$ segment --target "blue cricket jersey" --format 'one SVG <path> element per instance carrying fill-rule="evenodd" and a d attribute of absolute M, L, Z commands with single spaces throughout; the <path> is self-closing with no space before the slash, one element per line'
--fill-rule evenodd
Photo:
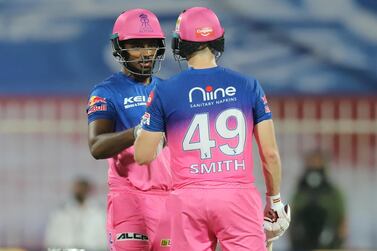
<path fill-rule="evenodd" d="M 114 121 L 115 125 L 114 131 L 117 132 L 132 128 L 139 124 L 142 116 L 146 110 L 146 105 L 149 94 L 153 88 L 161 82 L 161 79 L 152 76 L 151 84 L 145 84 L 137 82 L 123 73 L 119 72 L 112 75 L 101 83 L 96 85 L 91 92 L 88 101 L 87 113 L 88 115 L 88 123 L 100 119 L 105 119 Z M 108 179 L 110 190 L 119 190 L 126 189 L 147 191 L 152 190 L 156 191 L 161 190 L 169 190 L 171 185 L 171 176 L 169 166 L 169 150 L 166 148 L 160 153 L 157 159 L 147 166 L 140 166 L 134 160 L 134 147 L 132 146 L 115 156 L 109 159 L 109 166 Z"/>

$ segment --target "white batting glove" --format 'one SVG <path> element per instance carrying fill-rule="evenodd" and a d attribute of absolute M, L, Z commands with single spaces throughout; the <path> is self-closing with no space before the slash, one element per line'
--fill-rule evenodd
<path fill-rule="evenodd" d="M 272 196 L 266 196 L 266 205 L 264 213 L 265 216 L 263 225 L 264 227 L 267 243 L 275 240 L 282 236 L 289 226 L 291 218 L 290 213 L 290 208 L 288 204 L 284 205 L 281 201 L 280 194 Z"/>

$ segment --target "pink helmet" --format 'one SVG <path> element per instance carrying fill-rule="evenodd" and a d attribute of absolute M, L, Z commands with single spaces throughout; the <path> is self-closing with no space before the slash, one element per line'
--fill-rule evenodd
<path fill-rule="evenodd" d="M 204 7 L 194 7 L 187 10 L 183 11 L 177 19 L 176 28 L 173 34 L 172 43 L 172 47 L 174 58 L 178 61 L 186 59 L 193 53 L 201 48 L 201 44 L 205 43 L 211 50 L 215 54 L 216 58 L 219 58 L 224 50 L 224 30 L 220 23 L 219 19 L 213 11 Z"/>
<path fill-rule="evenodd" d="M 224 30 L 220 23 L 219 19 L 216 15 L 211 9 L 203 7 L 193 7 L 181 13 L 177 20 L 175 32 L 181 40 L 196 42 L 206 42 L 216 40 L 224 35 Z"/>
<path fill-rule="evenodd" d="M 138 75 L 149 76 L 159 71 L 161 66 L 161 62 L 164 58 L 165 48 L 165 37 L 159 22 L 155 14 L 148 10 L 144 9 L 131 9 L 133 10 L 124 11 L 116 20 L 113 28 L 113 32 L 111 36 L 111 40 L 113 48 L 113 55 L 119 63 L 120 63 L 130 72 Z M 137 69 L 131 66 L 131 62 L 135 61 L 129 60 L 128 56 L 127 49 L 123 47 L 121 42 L 132 39 L 154 39 L 158 40 L 158 45 L 155 57 L 152 59 L 148 59 L 149 61 L 153 61 L 153 66 L 152 70 L 144 69 Z M 156 61 L 158 63 L 156 67 L 155 66 Z M 154 72 L 153 68 L 156 69 Z"/>
<path fill-rule="evenodd" d="M 164 39 L 165 37 L 159 22 L 155 14 L 148 10 L 144 9 L 134 9 L 125 11 L 119 16 L 115 22 L 113 29 L 113 37 L 117 35 L 120 42 L 121 41 L 130 39 L 134 39 L 157 38 Z"/>

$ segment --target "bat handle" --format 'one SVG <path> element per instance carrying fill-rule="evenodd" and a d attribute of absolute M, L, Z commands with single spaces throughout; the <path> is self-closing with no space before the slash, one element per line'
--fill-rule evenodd
<path fill-rule="evenodd" d="M 272 251 L 273 246 L 273 242 L 271 241 L 269 242 L 267 242 L 267 251 Z"/>

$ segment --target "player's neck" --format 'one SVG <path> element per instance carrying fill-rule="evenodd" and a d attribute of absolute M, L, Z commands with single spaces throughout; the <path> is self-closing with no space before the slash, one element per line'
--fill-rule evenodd
<path fill-rule="evenodd" d="M 217 65 L 215 56 L 208 47 L 204 49 L 196 52 L 188 59 L 188 66 L 193 68 L 196 69 L 203 69 L 216 67 Z"/>
<path fill-rule="evenodd" d="M 122 71 L 123 73 L 137 82 L 142 83 L 146 85 L 150 83 L 151 81 L 151 77 L 149 76 L 145 76 L 141 75 L 133 74 L 125 68 L 123 68 Z"/>

